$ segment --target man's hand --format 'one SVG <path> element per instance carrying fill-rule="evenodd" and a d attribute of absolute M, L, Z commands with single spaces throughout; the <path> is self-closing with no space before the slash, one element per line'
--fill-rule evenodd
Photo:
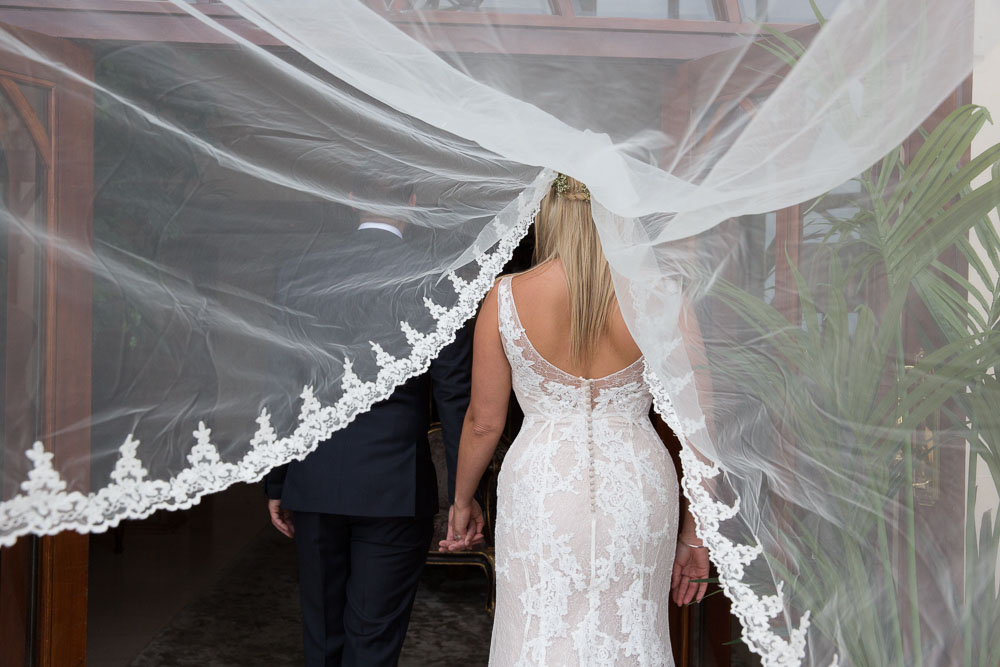
<path fill-rule="evenodd" d="M 483 531 L 485 524 L 483 513 L 477 502 L 473 500 L 470 504 L 460 508 L 453 504 L 449 510 L 448 530 L 446 539 L 439 542 L 439 551 L 446 552 L 464 550 L 484 541 Z"/>
<path fill-rule="evenodd" d="M 693 548 L 682 542 L 678 542 L 673 568 L 671 586 L 674 602 L 679 605 L 687 604 L 693 600 L 700 602 L 704 596 L 708 585 L 704 580 L 709 577 L 709 560 L 706 548 Z"/>
<path fill-rule="evenodd" d="M 294 538 L 294 528 L 292 516 L 292 512 L 281 507 L 281 501 L 278 499 L 268 499 L 268 509 L 272 523 L 281 533 L 290 538 Z"/>

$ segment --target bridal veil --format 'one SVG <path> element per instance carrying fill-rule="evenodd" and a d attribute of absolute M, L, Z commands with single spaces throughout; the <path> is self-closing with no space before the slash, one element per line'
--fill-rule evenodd
<path fill-rule="evenodd" d="M 995 55 L 1000 11 L 992 1 L 916 0 L 333 0 L 185 2 L 66 2 L 48 4 L 106 32 L 82 59 L 35 36 L 33 24 L 0 26 L 2 182 L 3 354 L 0 545 L 27 534 L 101 530 L 163 508 L 177 509 L 299 457 L 420 371 L 471 316 L 520 242 L 557 171 L 586 182 L 623 313 L 646 358 L 657 410 L 682 440 L 684 490 L 748 645 L 768 665 L 995 665 L 1000 655 L 998 582 L 1000 455 L 1000 232 L 1000 147 L 987 140 L 992 121 L 971 95 L 990 80 L 969 75 Z M 404 220 L 412 262 L 357 271 L 350 232 L 364 216 Z M 353 308 L 362 293 L 381 304 L 379 313 Z"/>

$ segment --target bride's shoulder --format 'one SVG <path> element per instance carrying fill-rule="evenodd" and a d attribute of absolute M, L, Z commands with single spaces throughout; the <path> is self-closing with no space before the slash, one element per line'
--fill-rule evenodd
<path fill-rule="evenodd" d="M 495 278 L 494 282 L 484 298 L 484 302 L 491 300 L 495 302 L 502 283 L 512 275 L 508 274 L 501 274 Z"/>
<path fill-rule="evenodd" d="M 537 293 L 538 288 L 550 282 L 553 272 L 553 261 L 549 261 L 531 268 L 523 272 L 503 274 L 496 278 L 493 285 L 484 297 L 479 309 L 479 318 L 486 314 L 488 318 L 495 316 L 498 306 L 499 292 L 503 283 L 508 280 L 507 289 L 513 291 L 515 284 L 518 293 L 526 292 L 530 294 Z"/>
<path fill-rule="evenodd" d="M 498 292 L 502 282 L 511 276 L 507 275 L 501 275 L 496 278 L 493 285 L 482 300 L 479 310 L 479 317 L 481 318 L 485 312 L 492 312 L 496 311 L 498 300 Z"/>
<path fill-rule="evenodd" d="M 512 286 L 516 285 L 519 288 L 529 288 L 540 287 L 551 283 L 565 280 L 561 263 L 558 259 L 552 259 L 534 266 L 528 270 L 510 275 L 511 282 Z"/>

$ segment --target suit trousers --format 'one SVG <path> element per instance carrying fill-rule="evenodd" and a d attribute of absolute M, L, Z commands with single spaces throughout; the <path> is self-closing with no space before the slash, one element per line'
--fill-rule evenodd
<path fill-rule="evenodd" d="M 433 517 L 364 517 L 295 511 L 293 517 L 299 565 L 299 579 L 306 667 L 390 667 L 397 664 L 422 570 L 433 534 Z"/>

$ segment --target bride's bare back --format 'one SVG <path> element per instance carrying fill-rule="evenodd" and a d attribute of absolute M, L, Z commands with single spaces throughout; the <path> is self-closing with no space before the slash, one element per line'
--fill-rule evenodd
<path fill-rule="evenodd" d="M 512 278 L 512 291 L 519 316 L 526 335 L 538 353 L 553 365 L 573 375 L 588 378 L 600 378 L 618 371 L 635 362 L 641 354 L 628 329 L 618 307 L 614 304 L 608 318 L 608 325 L 590 359 L 582 364 L 573 361 L 570 350 L 570 303 L 565 274 L 561 262 L 557 259 L 545 263 Z"/>

